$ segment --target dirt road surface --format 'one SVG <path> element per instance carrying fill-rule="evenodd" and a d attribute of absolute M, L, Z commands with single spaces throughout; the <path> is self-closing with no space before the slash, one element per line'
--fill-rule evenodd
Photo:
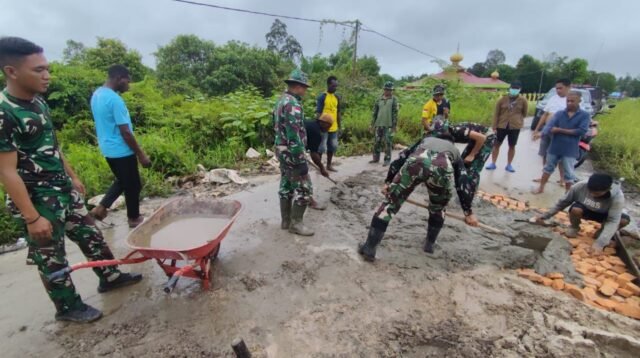
<path fill-rule="evenodd" d="M 123 268 L 144 273 L 144 282 L 107 294 L 96 293 L 97 280 L 90 269 L 71 274 L 85 302 L 104 310 L 103 319 L 90 325 L 59 323 L 53 319 L 54 309 L 45 294 L 34 266 L 25 266 L 26 249 L 0 256 L 0 341 L 3 357 L 45 356 L 50 357 L 75 357 L 98 356 L 227 357 L 233 355 L 230 344 L 235 337 L 242 337 L 256 357 L 524 357 L 637 357 L 640 350 L 640 321 L 589 307 L 566 295 L 519 278 L 512 269 L 540 265 L 545 254 L 528 243 L 544 240 L 554 242 L 554 264 L 570 276 L 572 268 L 565 266 L 569 250 L 548 229 L 513 224 L 513 219 L 529 216 L 506 212 L 478 202 L 475 209 L 483 222 L 504 230 L 506 235 L 493 235 L 448 218 L 438 242 L 435 255 L 426 255 L 421 249 L 426 233 L 426 210 L 406 204 L 391 225 L 378 251 L 378 260 L 372 264 L 362 261 L 356 252 L 357 243 L 364 240 L 373 211 L 383 198 L 379 192 L 385 171 L 381 166 L 366 164 L 368 157 L 341 158 L 340 172 L 334 177 L 343 183 L 336 187 L 322 177 L 313 176 L 317 199 L 330 202 L 328 211 L 309 211 L 306 217 L 309 225 L 317 230 L 314 237 L 302 238 L 280 230 L 276 176 L 252 179 L 256 185 L 227 198 L 241 201 L 245 209 L 225 240 L 213 270 L 212 289 L 203 292 L 197 282 L 182 278 L 173 294 L 162 292 L 165 276 L 153 261 Z M 524 131 L 518 149 L 515 175 L 503 171 L 506 148 L 495 172 L 483 173 L 482 190 L 505 193 L 544 207 L 563 193 L 558 184 L 550 184 L 547 195 L 532 198 L 528 193 L 541 169 L 536 148 Z M 107 219 L 117 225 L 103 231 L 117 257 L 126 254 L 125 238 L 128 232 L 123 213 L 114 213 Z M 67 243 L 71 263 L 83 260 L 74 243 Z M 149 214 L 162 203 L 161 199 L 145 201 L 144 212 Z M 422 187 L 411 198 L 425 200 Z M 454 202 L 451 210 L 460 210 Z"/>

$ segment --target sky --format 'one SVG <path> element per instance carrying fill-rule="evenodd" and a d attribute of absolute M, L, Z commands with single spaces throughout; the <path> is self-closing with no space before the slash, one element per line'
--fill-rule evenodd
<path fill-rule="evenodd" d="M 193 0 L 218 5 L 313 19 L 360 20 L 366 28 L 372 29 L 429 54 L 447 60 L 459 48 L 464 57 L 461 65 L 469 67 L 476 62 L 483 62 L 491 49 L 501 49 L 506 55 L 506 63 L 514 65 L 524 53 L 541 59 L 553 52 L 570 58 L 579 57 L 588 60 L 590 69 L 622 76 L 630 73 L 633 77 L 640 75 L 640 1 L 622 0 L 510 0 L 402 0 L 388 1 L 340 0 L 311 1 L 271 0 Z M 94 47 L 97 37 L 117 38 L 141 53 L 145 64 L 155 67 L 153 52 L 179 34 L 192 34 L 222 44 L 230 40 L 237 40 L 262 47 L 266 46 L 265 36 L 275 18 L 190 5 L 167 0 L 34 0 L 27 1 L 0 0 L 0 36 L 7 35 L 25 37 L 44 47 L 49 60 L 61 60 L 66 40 L 72 39 Z M 362 32 L 359 38 L 358 54 L 376 56 L 381 66 L 381 72 L 397 77 L 439 72 L 439 67 L 431 58 L 403 47 L 370 32 Z M 307 57 L 319 53 L 327 55 L 336 51 L 340 42 L 350 37 L 351 29 L 328 24 L 321 27 L 319 23 L 283 19 L 289 33 L 299 40 Z"/>

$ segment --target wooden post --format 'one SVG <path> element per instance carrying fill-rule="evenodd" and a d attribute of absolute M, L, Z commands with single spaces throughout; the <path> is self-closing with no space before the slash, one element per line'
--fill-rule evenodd
<path fill-rule="evenodd" d="M 353 66 L 352 73 L 354 77 L 355 77 L 357 70 L 357 53 L 358 39 L 360 27 L 360 23 L 359 20 L 356 20 L 355 29 L 354 48 L 353 55 L 352 68 Z"/>

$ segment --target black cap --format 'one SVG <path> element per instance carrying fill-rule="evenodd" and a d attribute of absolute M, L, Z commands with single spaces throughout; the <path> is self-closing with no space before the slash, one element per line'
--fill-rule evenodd
<path fill-rule="evenodd" d="M 519 80 L 515 80 L 511 82 L 510 87 L 511 88 L 517 88 L 521 89 L 522 88 L 522 84 Z"/>
<path fill-rule="evenodd" d="M 588 180 L 587 186 L 588 190 L 595 192 L 606 191 L 610 189 L 613 183 L 613 178 L 607 174 L 603 174 L 597 173 L 590 176 Z"/>

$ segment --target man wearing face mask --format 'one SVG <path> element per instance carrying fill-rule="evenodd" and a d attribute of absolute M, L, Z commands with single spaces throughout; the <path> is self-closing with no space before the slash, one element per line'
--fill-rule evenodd
<path fill-rule="evenodd" d="M 516 80 L 510 86 L 508 95 L 503 96 L 497 103 L 495 109 L 492 128 L 497 134 L 497 139 L 492 152 L 492 163 L 485 168 L 488 170 L 495 170 L 500 147 L 507 137 L 509 148 L 506 170 L 513 173 L 515 170 L 512 165 L 515 154 L 515 147 L 517 143 L 520 131 L 523 126 L 524 120 L 527 114 L 528 104 L 526 100 L 519 95 L 522 87 L 521 82 Z"/>
<path fill-rule="evenodd" d="M 580 230 L 581 219 L 595 221 L 601 223 L 602 227 L 595 235 L 596 241 L 593 245 L 593 249 L 598 252 L 608 245 L 616 231 L 628 225 L 630 221 L 630 217 L 622 212 L 625 202 L 624 196 L 619 183 L 614 183 L 612 177 L 606 174 L 595 173 L 587 180 L 575 184 L 556 205 L 553 209 L 542 216 L 534 217 L 532 221 L 539 222 L 549 219 L 559 212 L 570 206 L 569 215 L 571 226 L 565 233 L 566 236 L 572 238 L 577 236 Z"/>

